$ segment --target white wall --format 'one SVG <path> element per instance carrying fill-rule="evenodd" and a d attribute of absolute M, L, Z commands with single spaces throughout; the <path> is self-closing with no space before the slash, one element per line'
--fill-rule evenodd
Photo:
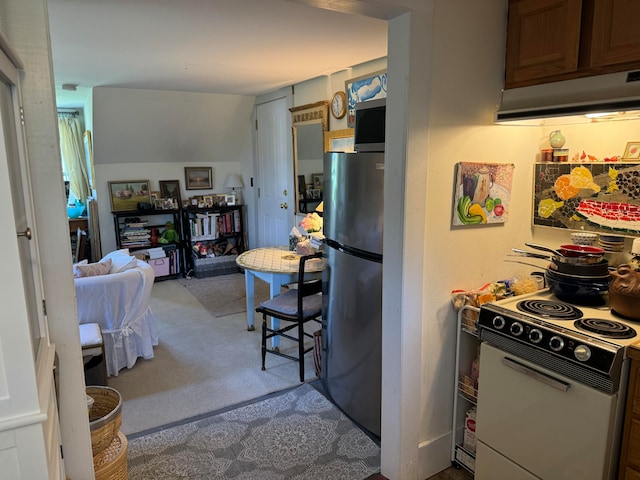
<path fill-rule="evenodd" d="M 534 162 L 539 160 L 539 148 L 548 148 L 548 134 L 560 128 L 567 139 L 566 147 L 573 153 L 584 150 L 601 158 L 622 153 L 627 142 L 637 137 L 639 122 L 633 121 L 594 124 L 530 127 L 493 124 L 493 115 L 498 104 L 503 83 L 506 2 L 488 2 L 436 0 L 434 12 L 432 88 L 428 107 L 430 111 L 428 130 L 415 128 L 410 135 L 426 135 L 429 143 L 423 159 L 426 163 L 425 213 L 423 217 L 415 215 L 407 203 L 405 235 L 410 235 L 417 229 L 411 225 L 424 225 L 424 281 L 422 285 L 422 341 L 420 411 L 421 479 L 448 466 L 454 380 L 454 359 L 456 317 L 451 306 L 450 293 L 452 289 L 473 289 L 493 281 L 532 271 L 537 268 L 506 261 L 512 247 L 523 247 L 526 241 L 555 245 L 569 240 L 570 231 L 532 226 L 532 191 Z M 456 162 L 515 163 L 509 220 L 503 225 L 463 228 L 451 228 L 454 169 Z M 418 258 L 417 253 L 406 251 L 407 258 Z"/>
<path fill-rule="evenodd" d="M 248 96 L 100 87 L 93 90 L 94 157 L 102 250 L 104 255 L 116 248 L 114 228 L 108 191 L 108 181 L 144 179 L 149 180 L 151 190 L 159 190 L 159 180 L 179 180 L 183 201 L 191 196 L 232 192 L 222 186 L 229 173 L 243 174 L 243 165 L 252 164 L 251 119 L 255 97 Z M 213 168 L 213 188 L 209 190 L 186 190 L 184 166 L 204 166 Z M 250 179 L 245 176 L 243 194 L 250 188 Z"/>

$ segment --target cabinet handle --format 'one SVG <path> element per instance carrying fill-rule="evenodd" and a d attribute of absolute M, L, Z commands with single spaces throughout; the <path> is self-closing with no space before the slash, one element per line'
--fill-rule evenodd
<path fill-rule="evenodd" d="M 552 387 L 565 392 L 570 388 L 570 384 L 566 382 L 557 379 L 551 376 L 533 369 L 514 360 L 503 356 L 502 362 L 504 365 Z"/>
<path fill-rule="evenodd" d="M 25 231 L 21 232 L 17 232 L 17 236 L 20 237 L 25 237 L 29 240 L 33 239 L 32 238 L 32 231 L 30 227 L 27 227 Z"/>

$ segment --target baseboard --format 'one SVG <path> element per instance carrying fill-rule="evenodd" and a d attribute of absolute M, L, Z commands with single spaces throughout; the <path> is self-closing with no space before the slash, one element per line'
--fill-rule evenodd
<path fill-rule="evenodd" d="M 428 441 L 422 442 L 419 446 L 418 458 L 419 464 L 419 473 L 418 478 L 428 478 L 451 466 L 451 431 L 439 437 Z"/>

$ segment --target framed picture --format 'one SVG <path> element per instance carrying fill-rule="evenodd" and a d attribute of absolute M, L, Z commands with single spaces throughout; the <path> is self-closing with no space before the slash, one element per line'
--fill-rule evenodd
<path fill-rule="evenodd" d="M 308 190 L 308 195 L 309 199 L 320 199 L 322 198 L 321 193 L 321 189 L 311 188 Z"/>
<path fill-rule="evenodd" d="M 640 159 L 640 142 L 628 142 L 623 156 L 623 159 L 633 159 L 635 160 Z"/>
<path fill-rule="evenodd" d="M 179 181 L 177 180 L 167 180 L 163 181 L 159 181 L 160 189 L 160 194 L 159 198 L 168 198 L 175 199 L 178 205 L 182 204 L 181 199 Z"/>
<path fill-rule="evenodd" d="M 159 210 L 163 210 L 163 199 L 161 198 L 157 198 L 153 200 L 153 203 L 154 209 Z"/>
<path fill-rule="evenodd" d="M 323 174 L 321 173 L 316 173 L 312 174 L 312 187 L 313 189 L 322 190 L 323 188 Z"/>
<path fill-rule="evenodd" d="M 211 207 L 214 205 L 213 196 L 211 195 L 204 195 L 203 197 L 203 201 L 206 207 Z"/>
<path fill-rule="evenodd" d="M 235 206 L 236 204 L 236 195 L 232 194 L 226 194 L 225 197 L 225 202 L 227 206 Z"/>
<path fill-rule="evenodd" d="M 354 128 L 347 128 L 347 129 L 328 131 L 324 132 L 324 152 L 354 152 Z"/>
<path fill-rule="evenodd" d="M 212 167 L 185 167 L 185 172 L 186 190 L 213 189 L 213 182 Z"/>
<path fill-rule="evenodd" d="M 109 181 L 108 185 L 112 212 L 121 211 L 138 210 L 138 203 L 150 203 L 149 180 L 126 180 L 124 181 Z"/>
<path fill-rule="evenodd" d="M 151 191 L 150 194 L 150 203 L 153 205 L 155 205 L 155 201 L 160 198 L 161 198 L 160 192 L 158 191 Z"/>
<path fill-rule="evenodd" d="M 367 101 L 380 98 L 386 98 L 387 94 L 387 76 L 386 69 L 369 74 L 351 79 L 345 81 L 345 91 L 347 98 L 347 127 L 355 127 L 355 107 L 356 103 Z"/>
<path fill-rule="evenodd" d="M 174 202 L 172 198 L 162 198 L 161 201 L 162 210 L 172 210 L 174 207 Z"/>

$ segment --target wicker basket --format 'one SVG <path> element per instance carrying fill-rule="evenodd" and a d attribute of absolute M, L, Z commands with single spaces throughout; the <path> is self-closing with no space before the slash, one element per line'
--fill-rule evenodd
<path fill-rule="evenodd" d="M 93 458 L 95 475 L 95 480 L 128 480 L 127 448 L 128 444 L 126 437 L 122 432 L 119 432 L 108 447 Z"/>
<path fill-rule="evenodd" d="M 94 457 L 109 447 L 118 434 L 121 424 L 121 397 L 118 391 L 112 388 L 104 386 L 90 386 L 86 388 L 86 393 L 94 399 L 94 403 L 91 409 L 90 418 L 90 423 L 92 450 Z"/>

